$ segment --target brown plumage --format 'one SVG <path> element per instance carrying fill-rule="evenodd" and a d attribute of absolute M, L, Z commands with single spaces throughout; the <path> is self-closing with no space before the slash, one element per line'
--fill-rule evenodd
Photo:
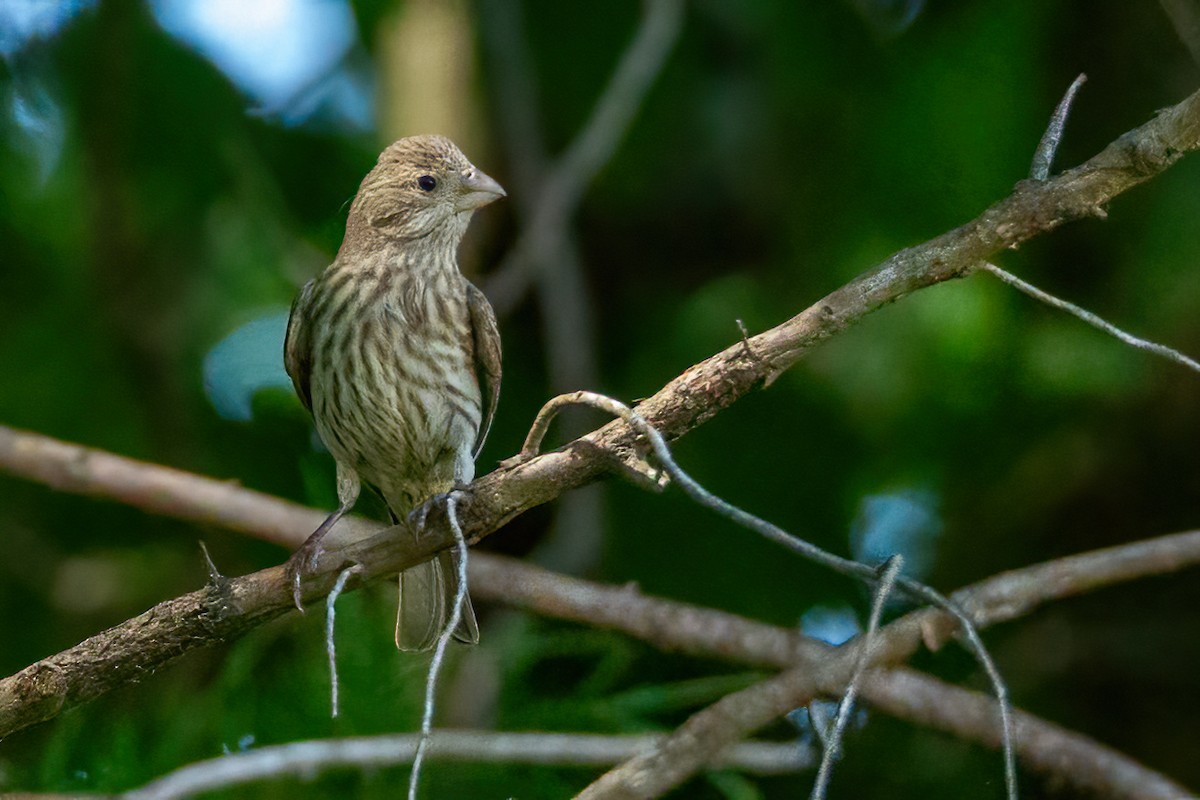
<path fill-rule="evenodd" d="M 345 238 L 334 262 L 303 288 L 292 307 L 285 347 L 285 364 L 299 397 L 312 414 L 318 434 L 336 460 L 339 507 L 288 562 L 298 607 L 300 575 L 314 567 L 323 535 L 354 505 L 363 480 L 379 490 L 395 521 L 403 521 L 424 502 L 474 478 L 474 461 L 490 427 L 501 383 L 500 342 L 492 309 L 481 292 L 460 274 L 455 253 L 474 210 L 506 194 L 496 182 L 475 168 L 452 142 L 441 136 L 418 136 L 399 140 L 386 149 L 363 181 L 349 211 Z M 456 559 L 449 551 L 401 574 L 396 643 L 402 649 L 421 650 L 430 648 L 448 619 L 457 585 Z M 468 600 L 456 636 L 463 641 L 478 641 L 478 629 Z M 414 538 L 421 526 L 410 525 Z"/>

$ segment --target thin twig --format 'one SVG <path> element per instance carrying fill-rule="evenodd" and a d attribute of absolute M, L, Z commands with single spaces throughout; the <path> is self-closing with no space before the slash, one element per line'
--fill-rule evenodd
<path fill-rule="evenodd" d="M 854 670 L 841 699 L 832 729 L 822 741 L 824 748 L 816 779 L 810 796 L 811 800 L 824 800 L 834 764 L 841 756 L 841 749 L 845 731 L 854 709 L 854 703 L 863 676 L 870 662 L 875 636 L 878 630 L 883 609 L 903 565 L 903 557 L 898 554 L 891 556 L 883 566 L 870 613 L 867 627 L 861 638 L 862 642 L 856 656 Z"/>
<path fill-rule="evenodd" d="M 335 637 L 335 604 L 337 599 L 343 591 L 349 578 L 362 571 L 361 566 L 355 564 L 342 571 L 326 599 L 326 648 L 329 666 L 331 686 L 331 717 L 336 719 L 339 715 L 339 684 L 336 660 Z"/>
<path fill-rule="evenodd" d="M 432 729 L 438 680 L 447 649 L 462 618 L 462 609 L 467 594 L 468 578 L 468 547 L 457 517 L 457 509 L 460 491 L 451 491 L 446 497 L 445 508 L 447 519 L 454 536 L 457 549 L 457 585 L 450 616 L 439 635 L 428 670 L 419 740 L 413 761 L 408 789 L 408 800 L 416 800 L 422 764 L 429 745 Z"/>
<path fill-rule="evenodd" d="M 698 483 L 675 462 L 662 434 L 636 411 L 613 399 L 593 392 L 581 391 L 553 397 L 541 409 L 535 419 L 521 451 L 520 458 L 534 458 L 553 418 L 564 408 L 576 404 L 589 405 L 606 411 L 624 420 L 646 438 L 663 468 L 695 502 L 822 566 L 845 575 L 873 581 L 878 577 L 874 569 L 862 563 L 835 555 L 717 497 Z M 995 693 L 1003 734 L 1004 771 L 1009 800 L 1017 800 L 1017 789 L 1011 708 L 1005 683 L 986 648 L 970 616 L 953 601 L 925 584 L 903 576 L 896 576 L 896 585 L 912 597 L 934 605 L 950 614 L 958 623 L 972 653 L 986 673 Z"/>
<path fill-rule="evenodd" d="M 1046 292 L 993 264 L 985 261 L 980 264 L 981 268 L 1022 292 L 1045 304 L 1071 314 L 1088 324 L 1114 337 L 1128 345 L 1160 356 L 1196 372 L 1200 372 L 1200 363 L 1175 349 L 1137 337 L 1108 322 L 1097 315 L 1070 302 L 1059 298 Z"/>
<path fill-rule="evenodd" d="M 1087 79 L 1086 74 L 1081 73 L 1072 83 L 1054 111 L 1048 126 L 1037 146 L 1031 167 L 1030 178 L 1037 181 L 1048 180 L 1055 155 L 1062 140 L 1066 122 L 1076 95 Z"/>

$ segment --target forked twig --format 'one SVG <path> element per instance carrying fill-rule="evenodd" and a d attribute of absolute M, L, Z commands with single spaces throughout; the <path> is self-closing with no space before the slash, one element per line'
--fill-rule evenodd
<path fill-rule="evenodd" d="M 662 434 L 634 410 L 610 397 L 589 391 L 579 391 L 554 397 L 544 405 L 534 420 L 521 451 L 515 460 L 530 459 L 537 455 L 541 443 L 553 419 L 561 409 L 574 405 L 586 405 L 598 408 L 622 419 L 647 439 L 663 469 L 696 502 L 804 557 L 839 573 L 873 582 L 879 577 L 875 569 L 862 563 L 835 555 L 789 533 L 775 525 L 737 507 L 712 494 L 698 483 L 675 462 Z M 1014 737 L 1011 708 L 1005 683 L 982 641 L 969 615 L 956 603 L 931 587 L 907 577 L 897 575 L 895 584 L 912 597 L 945 610 L 959 623 L 969 648 L 986 673 L 997 700 L 1001 723 L 1006 786 L 1009 800 L 1016 800 L 1017 795 Z"/>
<path fill-rule="evenodd" d="M 1006 271 L 991 262 L 983 261 L 979 266 L 1020 291 L 1050 306 L 1071 314 L 1102 331 L 1133 347 L 1156 354 L 1200 373 L 1200 363 L 1169 347 L 1146 340 L 1128 333 L 1086 309 L 1050 294 Z M 1073 82 L 1056 108 L 1035 152 L 1032 162 L 1030 176 L 1032 180 L 1043 181 L 1048 180 L 1053 160 L 1064 133 L 1065 125 L 1076 95 L 1087 78 L 1082 72 Z M 1164 8 L 1171 14 L 1171 8 L 1164 4 Z"/>

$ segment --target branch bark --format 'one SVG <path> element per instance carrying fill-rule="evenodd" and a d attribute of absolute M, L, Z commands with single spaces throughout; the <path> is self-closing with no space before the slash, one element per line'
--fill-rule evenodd
<path fill-rule="evenodd" d="M 174 800 L 257 781 L 293 776 L 309 778 L 318 772 L 337 767 L 375 768 L 411 762 L 418 745 L 418 735 L 409 734 L 305 741 L 258 748 L 187 765 L 140 788 L 121 795 L 123 800 Z M 487 731 L 437 731 L 429 743 L 429 759 L 477 763 L 497 762 L 569 766 L 594 766 L 611 764 L 653 744 L 655 735 L 626 735 L 614 736 L 550 733 L 499 733 Z M 811 751 L 792 744 L 745 742 L 719 755 L 718 766 L 761 774 L 786 774 L 807 768 L 813 761 Z"/>

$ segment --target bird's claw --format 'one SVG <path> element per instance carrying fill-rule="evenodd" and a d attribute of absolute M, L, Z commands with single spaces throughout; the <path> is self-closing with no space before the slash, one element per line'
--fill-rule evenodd
<path fill-rule="evenodd" d="M 441 495 L 436 495 L 415 507 L 407 516 L 407 522 L 411 530 L 418 532 L 424 530 L 430 509 L 435 502 Z"/>
<path fill-rule="evenodd" d="M 315 569 L 322 549 L 319 543 L 314 547 L 307 542 L 291 556 L 285 566 L 286 579 L 292 586 L 293 601 L 296 607 L 302 614 L 306 613 L 303 603 L 301 583 L 304 576 L 312 573 Z"/>
<path fill-rule="evenodd" d="M 458 483 L 449 491 L 433 495 L 417 506 L 408 514 L 406 520 L 411 530 L 415 533 L 420 533 L 425 529 L 430 511 L 440 504 L 445 505 L 452 494 L 462 491 L 466 488 L 467 484 Z"/>

